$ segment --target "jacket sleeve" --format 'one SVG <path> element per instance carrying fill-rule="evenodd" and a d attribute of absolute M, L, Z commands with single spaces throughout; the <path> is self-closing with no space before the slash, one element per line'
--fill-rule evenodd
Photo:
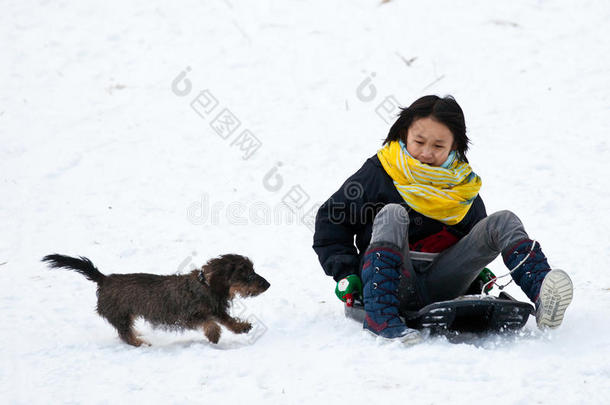
<path fill-rule="evenodd" d="M 482 199 L 480 195 L 477 195 L 473 204 L 471 223 L 469 224 L 470 228 L 468 232 L 481 220 L 487 217 L 486 208 Z"/>
<path fill-rule="evenodd" d="M 313 238 L 313 247 L 326 274 L 333 277 L 336 282 L 349 274 L 359 274 L 359 257 L 354 242 L 354 236 L 365 227 L 365 217 L 363 208 L 367 199 L 367 195 L 374 180 L 374 173 L 370 164 L 365 163 L 357 172 L 348 178 L 345 182 L 318 210 L 315 222 L 315 230 Z"/>

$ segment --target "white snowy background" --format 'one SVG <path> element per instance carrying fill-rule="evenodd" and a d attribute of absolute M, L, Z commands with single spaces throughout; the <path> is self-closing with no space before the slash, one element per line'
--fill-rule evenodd
<path fill-rule="evenodd" d="M 393 1 L 383 4 L 375 0 L 145 1 L 12 1 L 2 1 L 0 16 L 0 225 L 0 397 L 2 403 L 278 403 L 385 403 L 408 404 L 479 403 L 607 403 L 610 392 L 610 177 L 610 4 L 606 1 Z M 489 212 L 508 208 L 520 216 L 531 236 L 539 240 L 553 265 L 570 272 L 576 291 L 561 329 L 547 333 L 538 332 L 532 319 L 516 336 L 491 336 L 458 344 L 437 337 L 414 347 L 378 344 L 353 321 L 345 319 L 331 279 L 325 276 L 311 247 L 312 231 L 301 222 L 379 147 L 389 128 L 378 106 L 393 99 L 405 106 L 424 94 L 452 94 L 463 107 L 472 144 L 469 159 L 485 183 L 481 192 Z M 88 256 L 105 273 L 148 272 L 158 274 L 183 273 L 219 254 L 233 252 L 248 255 L 272 286 L 263 296 L 240 301 L 234 311 L 257 320 L 253 334 L 237 336 L 225 331 L 218 345 L 211 345 L 200 332 L 174 333 L 157 331 L 141 320 L 136 326 L 153 346 L 136 348 L 121 343 L 114 329 L 95 313 L 95 285 L 74 272 L 47 269 L 39 259 L 50 252 Z M 241 122 L 236 131 L 223 140 L 210 125 L 225 107 Z M 234 140 L 246 129 L 262 143 L 250 158 Z M 190 104 L 203 92 L 219 102 L 209 115 L 195 113 Z M 282 200 L 301 192 L 303 207 L 296 215 L 281 207 Z M 506 290 L 521 300 L 526 298 L 513 283 Z M 497 274 L 506 271 L 500 259 L 490 266 Z"/>

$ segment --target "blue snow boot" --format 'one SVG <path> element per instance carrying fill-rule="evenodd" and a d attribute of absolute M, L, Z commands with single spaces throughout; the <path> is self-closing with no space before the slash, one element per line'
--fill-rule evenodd
<path fill-rule="evenodd" d="M 557 269 L 551 269 L 539 243 L 525 238 L 503 254 L 504 263 L 511 271 L 512 277 L 536 307 L 536 321 L 539 329 L 556 328 L 562 323 L 565 312 L 573 297 L 573 286 L 570 278 L 565 271 Z"/>
<path fill-rule="evenodd" d="M 407 327 L 399 316 L 399 308 L 398 287 L 400 279 L 402 260 L 402 255 L 398 247 L 390 243 L 376 243 L 370 245 L 364 255 L 362 273 L 364 308 L 366 313 L 363 328 L 377 336 L 390 340 L 395 340 L 411 344 L 421 340 L 421 335 L 419 331 Z"/>

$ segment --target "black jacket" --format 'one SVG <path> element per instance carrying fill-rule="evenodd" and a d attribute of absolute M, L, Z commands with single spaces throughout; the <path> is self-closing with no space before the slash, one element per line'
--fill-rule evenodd
<path fill-rule="evenodd" d="M 476 223 L 487 216 L 484 204 L 480 196 L 476 198 L 467 214 L 460 223 L 452 226 L 445 225 L 441 222 L 427 217 L 415 211 L 407 205 L 396 189 L 391 178 L 385 171 L 375 154 L 333 194 L 319 209 L 316 217 L 313 247 L 326 274 L 333 277 L 337 281 L 350 274 L 360 274 L 360 261 L 370 241 L 374 217 L 383 206 L 389 203 L 399 203 L 408 210 L 410 219 L 409 230 L 409 243 L 411 250 L 434 252 L 439 252 L 454 244 L 469 232 Z"/>

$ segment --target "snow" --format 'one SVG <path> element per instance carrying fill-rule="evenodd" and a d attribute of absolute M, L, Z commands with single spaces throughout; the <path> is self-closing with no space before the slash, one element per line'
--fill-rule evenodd
<path fill-rule="evenodd" d="M 470 1 L 465 3 L 356 0 L 210 1 L 55 2 L 4 1 L 0 21 L 2 55 L 0 105 L 0 218 L 4 231 L 0 237 L 0 395 L 3 403 L 278 403 L 282 404 L 383 401 L 401 403 L 606 403 L 610 387 L 610 250 L 610 182 L 608 178 L 610 111 L 609 3 L 605 1 Z M 414 347 L 377 343 L 355 322 L 345 318 L 331 279 L 325 276 L 311 247 L 313 231 L 302 222 L 378 149 L 389 128 L 383 117 L 383 102 L 396 100 L 404 106 L 427 93 L 454 95 L 464 110 L 471 139 L 470 161 L 485 183 L 481 192 L 489 213 L 508 208 L 519 215 L 531 236 L 540 241 L 552 264 L 568 271 L 575 285 L 574 300 L 559 331 L 539 333 L 532 319 L 518 335 L 474 338 L 458 344 L 436 337 Z M 209 344 L 200 332 L 175 333 L 153 330 L 143 321 L 136 325 L 152 346 L 137 349 L 121 343 L 112 327 L 95 314 L 95 285 L 74 272 L 47 269 L 39 259 L 50 252 L 88 256 L 105 273 L 149 272 L 158 274 L 183 273 L 217 255 L 232 252 L 248 255 L 272 286 L 263 296 L 237 301 L 234 312 L 256 320 L 254 333 L 237 336 L 225 330 L 218 345 Z M 225 107 L 241 123 L 235 133 L 216 132 L 210 124 Z M 261 144 L 253 153 L 236 139 L 246 128 Z M 304 205 L 294 213 L 282 207 L 282 201 Z M 526 298 L 513 283 L 506 290 L 518 299 Z M 506 271 L 500 260 L 490 266 L 497 274 Z M 187 79 L 174 82 L 183 71 Z"/>

